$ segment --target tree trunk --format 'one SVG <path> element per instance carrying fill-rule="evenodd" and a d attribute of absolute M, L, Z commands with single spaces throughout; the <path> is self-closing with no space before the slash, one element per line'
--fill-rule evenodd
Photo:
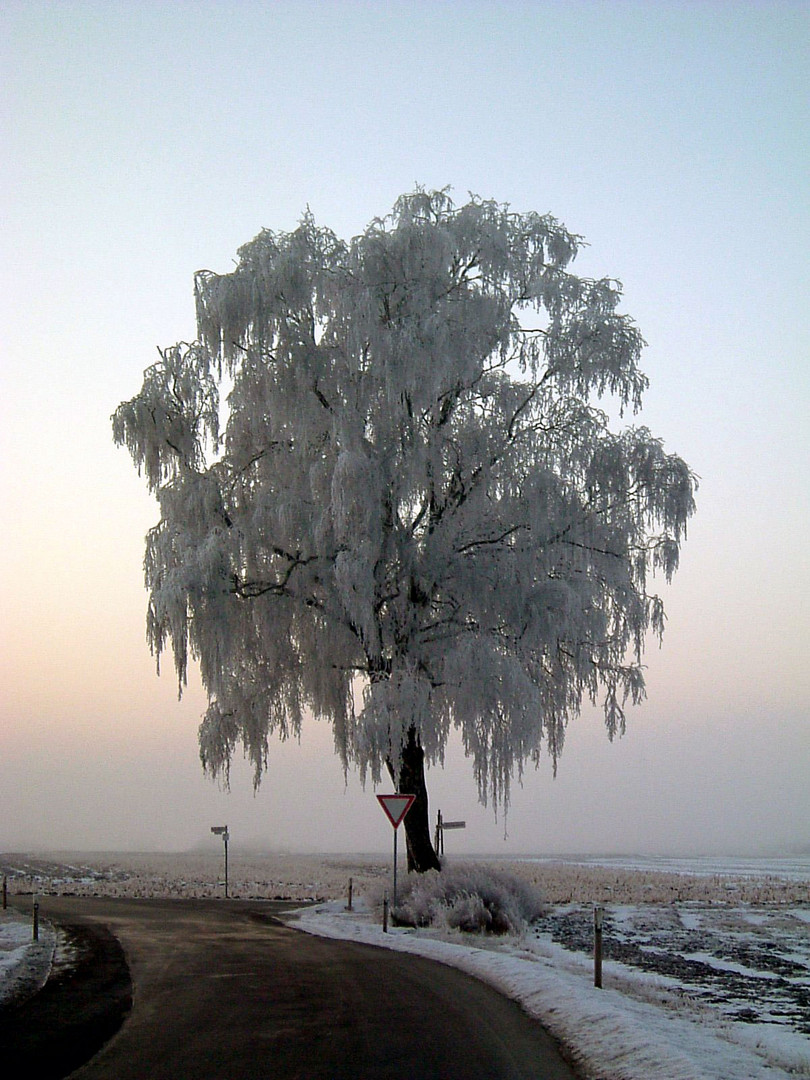
<path fill-rule="evenodd" d="M 408 871 L 425 872 L 431 869 L 440 870 L 441 866 L 431 840 L 428 806 L 428 795 L 425 779 L 424 752 L 417 738 L 415 727 L 409 729 L 408 742 L 403 746 L 398 788 L 401 794 L 414 794 L 416 798 L 404 820 L 406 840 Z M 393 769 L 389 762 L 389 771 L 395 780 Z"/>

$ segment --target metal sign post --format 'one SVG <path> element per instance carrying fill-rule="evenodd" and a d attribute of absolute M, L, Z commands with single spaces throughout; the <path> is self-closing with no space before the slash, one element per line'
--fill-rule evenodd
<path fill-rule="evenodd" d="M 397 905 L 397 833 L 399 825 L 415 801 L 415 795 L 396 794 L 377 795 L 377 799 L 386 815 L 394 828 L 393 857 L 393 911 Z"/>
<path fill-rule="evenodd" d="M 224 851 L 225 873 L 224 879 L 225 895 L 226 900 L 229 896 L 228 879 L 228 848 L 229 836 L 228 825 L 220 826 L 211 827 L 211 833 L 222 836 L 224 844 Z"/>
<path fill-rule="evenodd" d="M 444 856 L 444 832 L 447 830 L 466 829 L 466 822 L 462 820 L 456 821 L 444 821 L 441 810 L 438 810 L 437 821 L 435 836 L 435 844 L 436 854 L 440 856 Z"/>

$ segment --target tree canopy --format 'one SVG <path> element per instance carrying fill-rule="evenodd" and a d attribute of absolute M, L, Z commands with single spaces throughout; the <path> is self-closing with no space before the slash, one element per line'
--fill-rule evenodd
<path fill-rule="evenodd" d="M 600 397 L 635 413 L 648 383 L 638 364 L 644 341 L 631 319 L 619 311 L 620 283 L 576 276 L 570 269 L 582 241 L 553 218 L 474 198 L 456 207 L 447 192 L 415 191 L 347 243 L 307 215 L 291 233 L 264 231 L 242 248 L 233 272 L 196 274 L 197 340 L 162 350 L 137 396 L 119 407 L 113 419 L 115 441 L 126 446 L 160 503 L 160 520 L 147 537 L 148 640 L 157 657 L 170 646 L 182 686 L 191 656 L 198 661 L 210 703 L 199 733 L 205 769 L 224 776 L 240 742 L 260 777 L 267 764 L 269 736 L 295 736 L 307 711 L 332 723 L 339 756 L 377 781 L 387 764 L 395 774 L 409 739 L 415 738 L 430 763 L 441 762 L 451 729 L 459 729 L 483 799 L 508 800 L 510 779 L 545 750 L 557 762 L 567 723 L 587 699 L 602 703 L 609 736 L 625 728 L 624 706 L 644 696 L 642 659 L 647 632 L 663 633 L 664 605 L 650 587 L 653 574 L 672 577 L 693 505 L 695 479 L 687 465 L 641 425 L 613 431 Z"/>

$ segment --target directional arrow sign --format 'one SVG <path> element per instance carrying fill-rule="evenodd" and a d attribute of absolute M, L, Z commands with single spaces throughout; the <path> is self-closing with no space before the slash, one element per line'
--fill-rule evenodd
<path fill-rule="evenodd" d="M 394 828 L 396 830 L 411 807 L 416 797 L 412 794 L 388 794 L 384 795 L 376 795 L 381 806 Z"/>

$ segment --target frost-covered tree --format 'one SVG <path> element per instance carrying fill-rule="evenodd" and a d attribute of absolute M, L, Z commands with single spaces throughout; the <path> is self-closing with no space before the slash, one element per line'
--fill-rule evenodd
<path fill-rule="evenodd" d="M 619 283 L 578 277 L 569 269 L 582 241 L 551 218 L 475 198 L 458 208 L 446 193 L 417 190 L 347 244 L 307 215 L 292 233 L 262 232 L 241 250 L 233 273 L 196 275 L 197 341 L 162 351 L 138 395 L 114 413 L 114 439 L 126 445 L 160 503 L 160 521 L 147 537 L 148 639 L 157 657 L 170 646 L 182 689 L 190 656 L 198 661 L 210 703 L 199 732 L 204 768 L 223 777 L 240 742 L 253 764 L 257 783 L 266 767 L 269 737 L 297 735 L 306 711 L 331 722 L 340 759 L 378 783 L 384 770 L 418 801 L 406 819 L 409 865 L 419 871 L 438 865 L 429 837 L 424 765 L 442 762 L 451 729 L 459 730 L 483 799 L 508 802 L 510 780 L 546 749 L 556 765 L 567 723 L 586 698 L 603 703 L 608 735 L 624 730 L 624 704 L 642 699 L 645 634 L 663 632 L 663 603 L 647 587 L 655 570 L 671 578 L 693 504 L 694 475 L 642 426 L 614 432 L 595 402 L 604 397 L 622 409 L 638 410 L 647 381 L 638 364 L 643 341 L 632 320 L 618 311 Z"/>

